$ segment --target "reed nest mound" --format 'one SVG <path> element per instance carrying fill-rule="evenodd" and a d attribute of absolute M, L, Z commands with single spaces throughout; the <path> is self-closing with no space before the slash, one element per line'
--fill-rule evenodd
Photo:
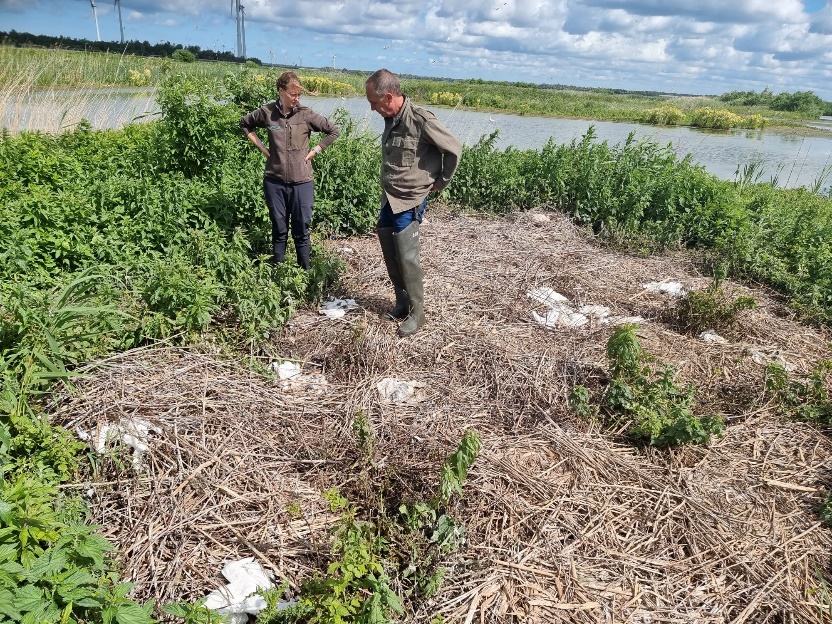
<path fill-rule="evenodd" d="M 375 512 L 374 491 L 402 501 L 426 500 L 435 495 L 441 466 L 467 429 L 476 430 L 484 445 L 449 513 L 466 527 L 466 544 L 445 562 L 448 570 L 439 593 L 407 614 L 407 621 L 427 622 L 438 613 L 448 622 L 824 622 L 818 571 L 832 571 L 832 530 L 821 523 L 815 509 L 832 487 L 832 440 L 812 425 L 783 419 L 764 397 L 764 365 L 750 353 L 779 354 L 800 377 L 830 355 L 830 331 L 797 323 L 775 296 L 761 288 L 732 285 L 756 298 L 758 307 L 743 312 L 724 345 L 681 333 L 672 321 L 674 300 L 644 289 L 646 282 L 674 279 L 693 289 L 710 283 L 687 255 L 641 257 L 604 248 L 562 216 L 520 212 L 497 218 L 434 211 L 422 228 L 422 259 L 426 274 L 427 325 L 410 339 L 397 338 L 395 324 L 383 317 L 393 300 L 377 241 L 372 236 L 326 241 L 348 266 L 335 294 L 356 299 L 359 307 L 340 319 L 329 319 L 314 309 L 302 310 L 269 344 L 269 354 L 251 355 L 260 366 L 289 359 L 300 364 L 305 375 L 300 382 L 257 373 L 258 368 L 215 355 L 209 346 L 185 349 L 163 345 L 133 350 L 94 364 L 56 409 L 60 424 L 92 433 L 123 418 L 140 418 L 156 426 L 139 472 L 105 458 L 94 481 L 77 485 L 89 499 L 93 519 L 117 547 L 138 599 L 197 599 L 225 583 L 219 572 L 224 562 L 252 555 L 291 589 L 325 563 L 328 529 L 336 519 L 320 494 L 334 487 L 369 515 Z M 696 387 L 696 414 L 723 413 L 726 434 L 706 445 L 660 450 L 632 443 L 615 432 L 575 418 L 566 401 L 576 383 L 599 394 L 610 378 L 605 348 L 614 327 L 591 322 L 581 327 L 549 329 L 534 321 L 531 311 L 544 311 L 527 293 L 545 285 L 578 303 L 608 306 L 615 315 L 644 317 L 638 333 L 644 349 Z M 415 383 L 416 393 L 406 402 L 384 400 L 377 385 L 387 377 Z M 352 426 L 357 412 L 365 414 L 375 435 L 371 463 L 361 453 Z"/>

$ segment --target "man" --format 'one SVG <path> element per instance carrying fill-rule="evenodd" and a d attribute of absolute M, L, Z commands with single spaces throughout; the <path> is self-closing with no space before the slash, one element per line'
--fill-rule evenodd
<path fill-rule="evenodd" d="M 460 143 L 436 118 L 434 114 L 413 104 L 401 91 L 398 78 L 387 69 L 380 69 L 371 75 L 365 82 L 366 96 L 371 108 L 385 118 L 385 127 L 382 135 L 381 204 L 377 232 L 388 274 L 395 291 L 396 305 L 387 315 L 393 319 L 402 321 L 397 333 L 403 337 L 417 332 L 424 324 L 423 291 L 423 273 L 420 263 L 420 249 L 419 228 L 426 206 L 427 195 L 432 191 L 440 191 L 449 184 L 458 164 L 462 149 Z"/>

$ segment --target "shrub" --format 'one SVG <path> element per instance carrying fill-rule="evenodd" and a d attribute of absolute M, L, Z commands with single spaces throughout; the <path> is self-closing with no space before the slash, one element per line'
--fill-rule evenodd
<path fill-rule="evenodd" d="M 20 477 L 14 481 L 0 482 L 0 522 L 3 528 L 0 537 L 0 615 L 4 622 L 62 622 L 77 621 L 130 622 L 134 624 L 150 624 L 153 603 L 141 606 L 125 597 L 132 585 L 113 581 L 119 577 L 108 558 L 114 549 L 108 541 L 94 532 L 96 527 L 86 526 L 66 516 L 74 515 L 58 503 L 58 493 L 55 488 L 33 479 Z"/>
<path fill-rule="evenodd" d="M 767 121 L 762 115 L 758 114 L 751 114 L 753 115 L 744 116 L 742 121 L 741 127 L 751 129 L 760 129 L 767 125 Z"/>
<path fill-rule="evenodd" d="M 664 105 L 659 107 L 646 110 L 641 117 L 641 122 L 658 125 L 678 125 L 685 117 L 684 112 L 679 108 L 667 105 Z"/>
<path fill-rule="evenodd" d="M 130 68 L 128 76 L 130 85 L 138 87 L 149 85 L 151 80 L 151 71 L 149 68 L 145 68 L 142 72 Z"/>
<path fill-rule="evenodd" d="M 464 528 L 444 512 L 454 494 L 461 495 L 463 483 L 481 447 L 481 440 L 474 431 L 466 431 L 456 451 L 443 463 L 438 493 L 433 500 L 398 504 L 394 512 L 380 509 L 377 523 L 358 518 L 359 508 L 354 506 L 335 489 L 323 493 L 332 511 L 342 514 L 331 531 L 331 562 L 324 573 L 318 572 L 302 584 L 295 604 L 280 611 L 274 606 L 281 591 L 274 591 L 267 594 L 268 609 L 261 613 L 258 620 L 270 624 L 330 623 L 387 624 L 393 615 L 404 615 L 403 601 L 393 588 L 404 588 L 403 593 L 413 599 L 429 597 L 437 591 L 444 575 L 441 560 L 461 546 Z M 372 465 L 373 434 L 366 417 L 359 413 L 355 418 L 353 428 L 363 460 Z M 373 491 L 373 497 L 384 498 L 385 492 Z M 301 509 L 293 509 L 292 514 L 303 514 Z"/>
<path fill-rule="evenodd" d="M 192 52 L 183 48 L 179 48 L 173 52 L 172 56 L 173 60 L 180 62 L 187 63 L 192 63 L 196 61 L 196 55 Z"/>
<path fill-rule="evenodd" d="M 704 107 L 695 110 L 692 115 L 691 125 L 698 127 L 714 129 L 729 129 L 742 126 L 743 122 L 743 117 L 725 109 L 716 109 L 709 107 Z"/>
<path fill-rule="evenodd" d="M 449 92 L 432 92 L 430 99 L 431 104 L 438 105 L 455 106 L 463 101 L 463 96 L 460 94 Z"/>
<path fill-rule="evenodd" d="M 806 381 L 789 379 L 789 374 L 781 364 L 771 363 L 766 367 L 765 383 L 767 396 L 773 400 L 782 414 L 788 417 L 828 426 L 832 424 L 832 402 L 828 388 L 832 371 L 832 360 L 821 360 Z"/>

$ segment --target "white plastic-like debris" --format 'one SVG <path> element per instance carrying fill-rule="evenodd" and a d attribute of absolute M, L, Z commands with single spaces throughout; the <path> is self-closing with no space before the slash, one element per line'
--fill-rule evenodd
<path fill-rule="evenodd" d="M 643 288 L 648 291 L 660 294 L 665 294 L 675 298 L 684 296 L 687 292 L 684 287 L 680 282 L 670 281 L 665 281 L 657 282 L 655 281 L 644 284 Z"/>
<path fill-rule="evenodd" d="M 528 297 L 544 305 L 552 307 L 557 304 L 568 302 L 568 298 L 549 287 L 541 287 L 532 290 L 527 293 Z"/>
<path fill-rule="evenodd" d="M 289 361 L 284 361 L 282 362 L 273 362 L 271 366 L 277 373 L 280 380 L 289 379 L 301 375 L 301 366 L 295 362 Z"/>
<path fill-rule="evenodd" d="M 304 373 L 300 364 L 290 361 L 275 361 L 270 366 L 277 373 L 280 380 L 280 386 L 284 392 L 295 394 L 316 394 L 320 395 L 326 393 L 328 382 L 324 375 L 313 373 Z"/>
<path fill-rule="evenodd" d="M 599 324 L 612 324 L 617 325 L 627 323 L 637 324 L 644 321 L 642 317 L 610 316 L 610 308 L 600 305 L 585 305 L 574 309 L 566 297 L 550 288 L 546 287 L 541 287 L 527 292 L 528 297 L 548 307 L 548 311 L 542 315 L 532 310 L 532 315 L 535 321 L 544 326 L 550 328 L 564 327 L 571 328 L 580 327 L 589 323 L 591 318 Z"/>
<path fill-rule="evenodd" d="M 162 433 L 161 429 L 144 420 L 136 418 L 123 418 L 116 424 L 106 424 L 100 427 L 96 441 L 95 450 L 100 453 L 105 452 L 107 443 L 118 441 L 132 448 L 132 463 L 134 470 L 140 471 L 143 466 L 143 454 L 149 450 L 148 439 L 150 433 Z"/>
<path fill-rule="evenodd" d="M 544 315 L 540 315 L 533 311 L 532 314 L 535 320 L 542 325 L 552 328 L 559 327 L 578 327 L 587 324 L 589 321 L 588 317 L 577 312 L 565 310 L 562 308 L 558 309 L 552 308 Z"/>
<path fill-rule="evenodd" d="M 699 335 L 699 338 L 705 342 L 712 343 L 721 344 L 725 344 L 728 342 L 725 338 L 714 332 L 710 330 L 706 330 Z"/>
<path fill-rule="evenodd" d="M 599 318 L 603 318 L 608 317 L 610 313 L 610 309 L 608 307 L 599 305 L 587 305 L 579 307 L 578 311 L 582 314 L 589 316 Z"/>
<path fill-rule="evenodd" d="M 344 299 L 332 298 L 323 304 L 319 309 L 319 313 L 332 319 L 335 319 L 344 317 L 347 311 L 358 308 L 358 305 L 354 299 Z"/>
<path fill-rule="evenodd" d="M 352 248 L 348 247 L 341 247 L 339 250 L 343 253 L 347 254 L 351 254 L 355 252 L 354 251 Z"/>
<path fill-rule="evenodd" d="M 383 402 L 387 403 L 404 404 L 415 404 L 421 402 L 425 399 L 424 383 L 399 380 L 395 378 L 385 378 L 377 383 L 377 388 Z"/>
<path fill-rule="evenodd" d="M 222 570 L 222 574 L 228 581 L 227 585 L 209 593 L 203 605 L 227 617 L 227 621 L 233 624 L 247 624 L 249 615 L 256 615 L 267 607 L 267 601 L 257 593 L 259 589 L 268 590 L 274 587 L 268 575 L 259 563 L 252 556 L 226 564 Z"/>
<path fill-rule="evenodd" d="M 786 360 L 784 356 L 780 353 L 779 349 L 773 348 L 761 348 L 750 346 L 746 348 L 745 353 L 750 356 L 754 362 L 763 366 L 773 363 L 780 365 L 788 372 L 792 372 L 796 370 L 796 366 Z"/>

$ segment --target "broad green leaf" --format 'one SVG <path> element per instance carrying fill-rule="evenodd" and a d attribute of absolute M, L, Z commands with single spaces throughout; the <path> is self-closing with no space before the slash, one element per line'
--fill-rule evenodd
<path fill-rule="evenodd" d="M 115 619 L 118 624 L 149 624 L 154 621 L 151 616 L 152 604 L 141 606 L 135 603 L 126 603 L 117 607 L 115 615 Z"/>
<path fill-rule="evenodd" d="M 36 586 L 31 584 L 27 584 L 17 589 L 15 593 L 14 600 L 14 606 L 21 611 L 25 613 L 35 611 L 44 607 L 47 600 L 44 595 L 42 590 Z"/>
<path fill-rule="evenodd" d="M 14 595 L 10 590 L 6 589 L 0 588 L 0 614 L 4 615 L 14 621 L 18 621 L 22 618 L 22 614 L 14 608 Z"/>

